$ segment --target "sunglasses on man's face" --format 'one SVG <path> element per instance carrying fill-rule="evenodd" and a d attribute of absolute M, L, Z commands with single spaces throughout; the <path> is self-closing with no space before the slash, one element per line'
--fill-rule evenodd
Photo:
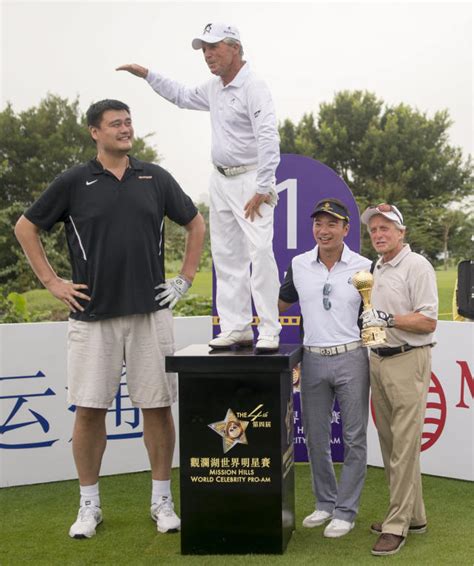
<path fill-rule="evenodd" d="M 403 219 L 400 213 L 395 207 L 391 205 L 386 203 L 382 203 L 382 204 L 376 206 L 372 206 L 368 208 L 371 209 L 376 210 L 381 213 L 393 212 L 397 217 L 402 225 L 403 225 Z"/>

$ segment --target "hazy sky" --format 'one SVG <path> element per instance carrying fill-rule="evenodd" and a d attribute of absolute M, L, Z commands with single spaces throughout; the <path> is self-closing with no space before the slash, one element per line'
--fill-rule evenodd
<path fill-rule="evenodd" d="M 266 80 L 272 91 L 279 121 L 288 117 L 297 122 L 305 112 L 317 112 L 320 103 L 332 101 L 335 93 L 343 89 L 371 91 L 389 104 L 406 103 L 432 116 L 436 110 L 448 109 L 454 124 L 450 131 L 451 144 L 462 147 L 465 155 L 472 151 L 472 72 L 472 3 L 404 2 L 399 3 L 377 2 L 141 2 L 127 1 L 91 2 L 2 0 L 1 5 L 1 110 L 9 100 L 17 112 L 35 105 L 49 92 L 73 99 L 78 95 L 84 111 L 94 100 L 117 97 L 131 106 L 137 136 L 155 132 L 150 140 L 162 157 L 161 164 L 171 172 L 194 199 L 207 192 L 207 180 L 211 170 L 209 113 L 178 109 L 155 94 L 145 81 L 113 70 L 121 63 L 136 62 L 166 74 L 191 86 L 202 83 L 211 76 L 200 52 L 191 49 L 191 41 L 209 21 L 223 21 L 235 24 L 240 30 L 246 58 L 256 72 Z"/>

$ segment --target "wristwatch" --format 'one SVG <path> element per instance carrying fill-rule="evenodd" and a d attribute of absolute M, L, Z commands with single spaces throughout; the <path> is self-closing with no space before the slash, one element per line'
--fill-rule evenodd
<path fill-rule="evenodd" d="M 394 327 L 395 327 L 395 322 L 394 315 L 390 314 L 388 314 L 387 321 L 387 327 L 391 328 Z"/>

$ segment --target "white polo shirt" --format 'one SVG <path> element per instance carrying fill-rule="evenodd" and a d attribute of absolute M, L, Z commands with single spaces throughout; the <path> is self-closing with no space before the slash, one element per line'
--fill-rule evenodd
<path fill-rule="evenodd" d="M 198 87 L 190 88 L 150 70 L 146 78 L 151 87 L 161 96 L 181 108 L 210 111 L 212 134 L 212 160 L 215 165 L 226 167 L 257 164 L 257 193 L 268 193 L 274 185 L 275 172 L 280 160 L 279 137 L 273 101 L 267 85 L 250 71 L 249 63 L 245 63 L 231 83 L 224 86 L 221 77 L 215 77 Z"/>
<path fill-rule="evenodd" d="M 361 296 L 352 284 L 351 279 L 354 274 L 359 271 L 369 271 L 371 264 L 370 260 L 351 250 L 345 243 L 343 252 L 340 260 L 329 271 L 323 263 L 318 260 L 318 246 L 311 250 L 293 258 L 292 262 L 280 291 L 280 299 L 288 303 L 299 302 L 303 318 L 304 332 L 303 344 L 307 346 L 327 347 L 341 345 L 360 340 L 360 329 L 358 325 L 358 319 L 361 302 Z M 327 297 L 332 305 L 328 311 L 323 307 L 323 288 L 326 283 L 331 284 L 331 290 Z"/>

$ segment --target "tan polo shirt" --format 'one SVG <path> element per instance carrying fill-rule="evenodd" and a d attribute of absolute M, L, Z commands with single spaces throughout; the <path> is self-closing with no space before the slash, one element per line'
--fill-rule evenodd
<path fill-rule="evenodd" d="M 411 251 L 410 246 L 406 243 L 397 256 L 388 262 L 384 263 L 381 257 L 378 261 L 374 271 L 374 285 L 371 297 L 371 302 L 374 308 L 393 314 L 406 314 L 412 312 L 419 312 L 428 317 L 436 320 L 438 316 L 438 297 L 435 272 L 431 264 L 421 255 Z M 434 343 L 434 333 L 420 334 L 393 328 L 387 328 L 387 347 L 397 347 L 404 344 L 408 344 L 412 346 L 422 346 Z"/>

